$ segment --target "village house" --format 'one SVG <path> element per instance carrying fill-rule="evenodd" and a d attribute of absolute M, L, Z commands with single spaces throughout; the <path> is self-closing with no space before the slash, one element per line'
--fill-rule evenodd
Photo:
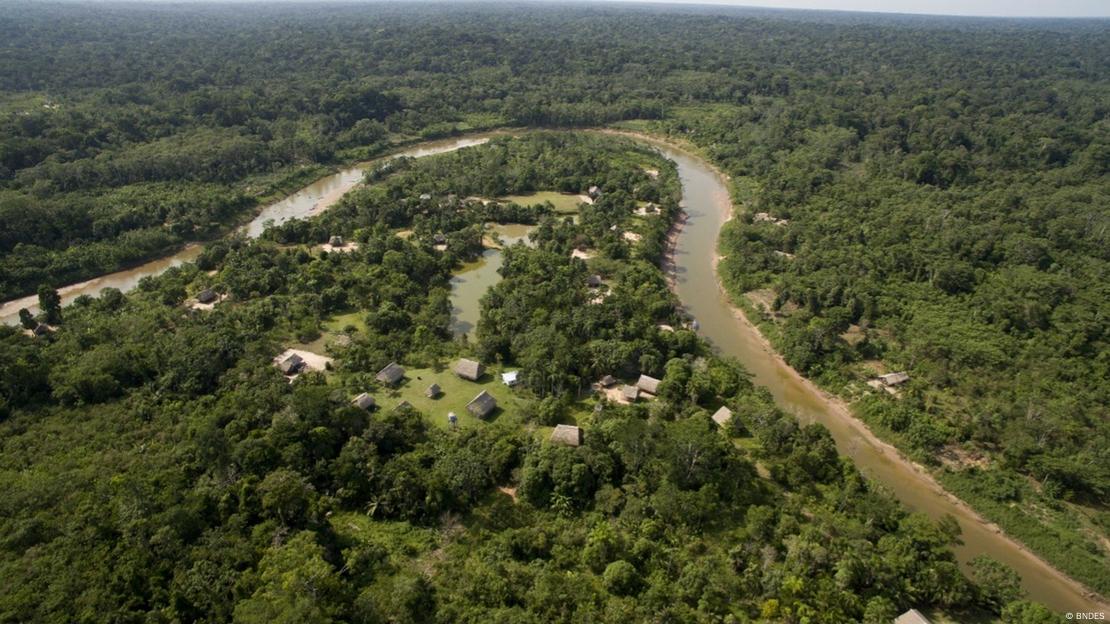
<path fill-rule="evenodd" d="M 404 377 L 405 373 L 405 369 L 394 362 L 392 362 L 376 374 L 376 380 L 386 385 L 393 386 L 400 382 Z"/>
<path fill-rule="evenodd" d="M 603 283 L 602 276 L 595 274 L 587 277 L 587 286 L 593 288 L 600 287 Z"/>
<path fill-rule="evenodd" d="M 484 373 L 484 366 L 476 361 L 464 358 L 459 360 L 454 367 L 454 372 L 461 378 L 473 381 L 478 381 Z"/>
<path fill-rule="evenodd" d="M 932 624 L 922 613 L 915 609 L 911 609 L 896 618 L 893 624 Z"/>
<path fill-rule="evenodd" d="M 37 337 L 48 336 L 52 331 L 51 327 L 44 323 L 38 323 L 32 331 L 33 335 Z"/>
<path fill-rule="evenodd" d="M 209 304 L 215 301 L 218 297 L 215 291 L 209 288 L 203 290 L 197 295 L 196 299 L 199 303 L 204 304 Z"/>
<path fill-rule="evenodd" d="M 597 199 L 601 195 L 601 191 L 600 187 L 596 185 L 589 186 L 589 188 L 587 193 L 589 197 L 593 199 Z"/>
<path fill-rule="evenodd" d="M 278 365 L 280 371 L 287 376 L 293 375 L 301 371 L 305 364 L 304 360 L 300 355 L 293 353 L 281 361 Z"/>
<path fill-rule="evenodd" d="M 908 381 L 910 377 L 907 372 L 901 372 L 889 373 L 877 376 L 879 380 L 884 385 L 890 387 L 896 386 L 904 383 Z"/>
<path fill-rule="evenodd" d="M 570 425 L 560 424 L 555 427 L 550 437 L 550 442 L 575 447 L 580 446 L 582 442 L 582 431 L 579 427 Z"/>
<path fill-rule="evenodd" d="M 442 233 L 436 233 L 433 237 L 434 243 L 438 245 L 446 244 L 447 240 L 446 236 Z"/>
<path fill-rule="evenodd" d="M 467 410 L 473 415 L 478 418 L 484 418 L 490 415 L 497 407 L 496 399 L 491 395 L 487 391 L 483 390 L 466 405 Z"/>
<path fill-rule="evenodd" d="M 345 244 L 344 239 L 340 236 L 336 235 L 332 235 L 329 240 L 329 245 L 332 247 L 343 247 Z"/>
<path fill-rule="evenodd" d="M 653 395 L 657 395 L 661 380 L 652 377 L 647 375 L 642 374 L 637 381 L 636 386 L 643 392 Z"/>
<path fill-rule="evenodd" d="M 722 406 L 711 416 L 712 420 L 720 427 L 724 428 L 731 419 L 733 415 L 732 411 L 727 406 Z"/>
<path fill-rule="evenodd" d="M 621 390 L 622 396 L 624 400 L 630 403 L 637 401 L 639 397 L 640 390 L 638 387 L 629 385 L 624 385 Z"/>
<path fill-rule="evenodd" d="M 441 387 L 437 384 L 433 383 L 426 389 L 425 394 L 426 398 L 434 399 L 438 398 L 442 393 Z"/>
<path fill-rule="evenodd" d="M 611 387 L 619 381 L 613 376 L 607 374 L 598 381 L 601 387 L 607 388 Z"/>
<path fill-rule="evenodd" d="M 371 410 L 375 405 L 375 399 L 367 393 L 364 392 L 355 397 L 352 401 L 352 405 L 364 410 Z"/>
<path fill-rule="evenodd" d="M 512 371 L 506 372 L 501 374 L 502 381 L 506 386 L 513 387 L 517 385 L 519 381 L 519 371 Z"/>

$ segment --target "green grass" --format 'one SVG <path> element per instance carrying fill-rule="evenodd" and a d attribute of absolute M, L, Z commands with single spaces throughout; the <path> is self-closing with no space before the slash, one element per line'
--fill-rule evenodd
<path fill-rule="evenodd" d="M 545 202 L 551 202 L 557 214 L 578 214 L 581 199 L 576 195 L 550 191 L 540 191 L 534 193 L 522 195 L 511 195 L 498 197 L 497 200 L 503 202 L 514 202 L 521 205 L 543 204 Z"/>
<path fill-rule="evenodd" d="M 510 421 L 520 422 L 521 407 L 529 400 L 520 396 L 500 381 L 500 371 L 488 371 L 478 383 L 460 379 L 449 367 L 441 371 L 428 368 L 406 369 L 406 377 L 396 389 L 380 389 L 371 393 L 380 409 L 392 409 L 402 401 L 407 401 L 428 418 L 436 427 L 448 428 L 447 413 L 452 411 L 457 414 L 460 427 L 482 426 L 484 422 L 469 414 L 465 405 L 484 389 L 497 399 L 498 409 L 486 421 L 510 419 Z M 440 384 L 443 393 L 436 399 L 430 399 L 423 394 L 432 383 Z"/>
<path fill-rule="evenodd" d="M 353 326 L 360 332 L 367 332 L 367 328 L 364 319 L 364 312 L 355 311 L 349 313 L 337 315 L 333 317 L 324 323 L 325 329 L 330 332 L 341 332 L 348 326 Z"/>

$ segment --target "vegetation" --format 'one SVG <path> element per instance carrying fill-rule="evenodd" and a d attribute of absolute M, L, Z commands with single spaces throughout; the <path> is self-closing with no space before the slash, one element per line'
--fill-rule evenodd
<path fill-rule="evenodd" d="M 481 622 L 601 621 L 884 622 L 911 605 L 1032 623 L 1054 617 L 1021 597 L 1010 570 L 983 559 L 963 577 L 950 551 L 956 529 L 906 512 L 840 458 L 826 430 L 784 416 L 736 363 L 720 358 L 689 329 L 657 267 L 677 212 L 678 176 L 658 155 L 607 135 L 532 132 L 439 157 L 396 161 L 320 217 L 270 228 L 260 241 L 221 237 L 261 203 L 334 167 L 416 140 L 493 127 L 581 127 L 617 123 L 685 140 L 730 173 L 743 211 L 723 235 L 721 272 L 735 295 L 771 289 L 765 327 L 792 365 L 854 398 L 868 423 L 938 469 L 945 484 L 1066 571 L 1104 592 L 1110 590 L 1108 534 L 1107 230 L 1110 44 L 1106 22 L 988 21 L 672 8 L 354 5 L 158 6 L 0 2 L 0 298 L 37 293 L 43 313 L 0 330 L 0 614 L 0 621 Z M 450 335 L 450 272 L 480 254 L 489 222 L 534 224 L 533 246 L 504 249 L 503 280 L 484 297 L 474 344 Z M 152 257 L 196 239 L 210 241 L 196 261 L 146 280 L 131 294 L 110 290 L 62 309 L 56 287 Z M 443 426 L 465 386 L 446 369 L 461 354 L 522 373 L 519 388 L 495 387 L 504 410 L 495 420 Z M 630 381 L 642 372 L 663 379 L 657 398 L 628 405 L 602 400 L 590 387 L 604 373 Z M 272 359 L 290 346 L 333 358 L 289 383 Z M 862 384 L 879 370 L 908 370 L 912 380 L 894 398 Z M 545 429 L 562 422 L 586 429 L 582 447 L 552 445 Z M 394 360 L 409 368 L 409 380 L 390 390 L 373 376 Z M 417 400 L 426 374 L 449 390 L 443 405 Z M 579 194 L 599 186 L 594 203 L 548 203 L 542 193 Z M 723 404 L 738 415 L 723 432 L 707 416 Z M 209 287 L 225 298 L 209 312 L 193 303 Z M 318 251 L 334 234 L 354 243 L 342 253 Z M 381 406 L 367 413 L 349 402 L 364 391 Z"/>

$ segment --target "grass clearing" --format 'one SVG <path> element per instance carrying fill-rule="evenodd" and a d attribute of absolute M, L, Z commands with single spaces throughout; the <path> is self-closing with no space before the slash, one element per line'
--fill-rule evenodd
<path fill-rule="evenodd" d="M 501 202 L 514 202 L 521 205 L 531 205 L 549 202 L 553 205 L 557 214 L 578 214 L 579 206 L 583 201 L 581 195 L 549 191 L 540 191 L 531 194 L 502 196 L 496 199 Z"/>
<path fill-rule="evenodd" d="M 485 422 L 506 419 L 519 422 L 522 408 L 529 400 L 519 396 L 510 388 L 501 382 L 500 371 L 488 370 L 479 382 L 473 382 L 459 378 L 450 368 L 439 370 L 428 368 L 406 369 L 405 379 L 395 388 L 379 389 L 369 393 L 374 397 L 379 409 L 392 409 L 402 401 L 407 401 L 429 419 L 436 427 L 445 428 L 449 426 L 446 414 L 453 411 L 458 415 L 458 423 L 460 427 L 482 426 L 483 421 L 470 414 L 465 406 L 484 389 L 497 399 L 498 408 Z M 434 400 L 425 396 L 425 391 L 433 382 L 441 386 L 441 395 Z"/>

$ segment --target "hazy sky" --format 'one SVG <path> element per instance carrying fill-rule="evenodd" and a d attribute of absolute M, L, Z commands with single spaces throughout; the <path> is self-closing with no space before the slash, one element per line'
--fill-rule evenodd
<path fill-rule="evenodd" d="M 1004 16 L 1025 17 L 1110 17 L 1110 0 L 657 0 L 661 1 L 700 4 L 715 4 L 768 7 L 912 13 L 952 15 Z"/>

